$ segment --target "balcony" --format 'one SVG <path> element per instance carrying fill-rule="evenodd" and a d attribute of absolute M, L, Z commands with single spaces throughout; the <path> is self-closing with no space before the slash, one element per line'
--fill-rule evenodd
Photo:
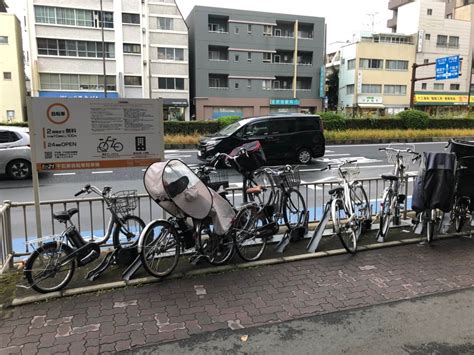
<path fill-rule="evenodd" d="M 313 57 L 313 53 L 311 52 L 298 51 L 298 65 L 310 66 L 312 65 Z"/>
<path fill-rule="evenodd" d="M 276 50 L 278 51 L 272 55 L 272 59 L 271 63 L 276 64 L 293 64 L 293 59 L 294 55 L 293 51 Z"/>
<path fill-rule="evenodd" d="M 391 10 L 395 10 L 401 6 L 405 5 L 406 4 L 414 2 L 414 0 L 389 0 L 388 9 Z"/>
<path fill-rule="evenodd" d="M 209 32 L 218 33 L 228 33 L 228 25 L 229 17 L 225 16 L 209 15 L 208 18 L 208 30 Z"/>
<path fill-rule="evenodd" d="M 229 57 L 228 52 L 228 47 L 222 46 L 209 46 L 208 49 L 208 59 L 211 61 L 228 61 Z"/>
<path fill-rule="evenodd" d="M 299 91 L 311 91 L 312 78 L 310 77 L 299 77 L 301 78 L 297 78 L 296 89 Z"/>
<path fill-rule="evenodd" d="M 277 76 L 275 80 L 272 83 L 272 89 L 275 90 L 281 90 L 283 91 L 288 90 L 292 90 L 293 79 L 294 78 L 290 77 Z"/>
<path fill-rule="evenodd" d="M 313 37 L 314 29 L 314 25 L 309 23 L 299 23 L 298 30 L 298 38 L 303 39 L 312 39 Z"/>
<path fill-rule="evenodd" d="M 273 36 L 276 37 L 286 37 L 293 38 L 294 36 L 294 23 L 290 22 L 276 21 L 277 25 L 273 28 Z"/>
<path fill-rule="evenodd" d="M 209 88 L 216 89 L 221 89 L 225 90 L 229 88 L 228 83 L 228 75 L 226 74 L 209 74 Z"/>

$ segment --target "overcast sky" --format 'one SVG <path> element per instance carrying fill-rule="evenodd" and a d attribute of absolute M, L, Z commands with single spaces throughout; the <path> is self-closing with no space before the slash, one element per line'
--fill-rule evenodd
<path fill-rule="evenodd" d="M 373 21 L 375 32 L 387 32 L 386 23 L 391 16 L 391 12 L 387 9 L 388 5 L 388 0 L 282 0 L 240 0 L 236 1 L 224 0 L 176 0 L 177 3 L 185 18 L 195 5 L 243 9 L 248 10 L 273 12 L 321 17 L 325 17 L 328 28 L 328 45 L 332 42 L 351 40 L 353 34 L 362 31 L 371 31 Z"/>

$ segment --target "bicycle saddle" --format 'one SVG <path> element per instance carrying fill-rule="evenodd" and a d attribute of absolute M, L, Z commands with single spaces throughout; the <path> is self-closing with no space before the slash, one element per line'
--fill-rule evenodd
<path fill-rule="evenodd" d="M 334 188 L 328 191 L 330 192 L 327 192 L 331 195 L 332 195 L 339 192 L 343 192 L 344 188 L 342 187 L 337 187 L 335 188 Z"/>
<path fill-rule="evenodd" d="M 73 215 L 79 212 L 79 209 L 77 208 L 72 208 L 65 211 L 62 211 L 53 213 L 53 218 L 59 221 L 60 222 L 65 222 L 70 220 Z"/>
<path fill-rule="evenodd" d="M 384 180 L 394 181 L 398 181 L 400 179 L 397 176 L 393 175 L 381 175 L 381 178 Z"/>
<path fill-rule="evenodd" d="M 262 192 L 263 190 L 261 186 L 259 185 L 252 187 L 246 189 L 246 193 L 249 194 L 258 194 Z"/>

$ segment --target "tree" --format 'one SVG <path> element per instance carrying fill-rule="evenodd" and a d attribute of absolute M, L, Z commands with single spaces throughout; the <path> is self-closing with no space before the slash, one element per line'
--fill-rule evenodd
<path fill-rule="evenodd" d="M 337 110 L 338 104 L 339 79 L 338 77 L 339 75 L 339 69 L 337 68 L 333 65 L 330 70 L 330 73 L 327 78 L 327 82 L 328 90 L 327 88 L 328 105 L 328 109 L 333 111 Z"/>

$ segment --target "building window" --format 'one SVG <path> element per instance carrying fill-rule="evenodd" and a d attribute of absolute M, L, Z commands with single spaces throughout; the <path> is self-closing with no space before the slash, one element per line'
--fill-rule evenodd
<path fill-rule="evenodd" d="M 366 94 L 378 94 L 382 92 L 382 85 L 376 84 L 362 84 L 362 86 L 361 93 Z"/>
<path fill-rule="evenodd" d="M 238 62 L 239 60 L 239 55 L 235 55 L 234 60 L 235 58 L 235 62 Z"/>
<path fill-rule="evenodd" d="M 248 89 L 251 89 L 252 83 L 251 79 L 248 79 L 247 81 L 247 85 Z"/>
<path fill-rule="evenodd" d="M 442 83 L 436 83 L 433 85 L 433 89 L 438 91 L 440 90 L 444 90 L 444 84 Z"/>
<path fill-rule="evenodd" d="M 165 30 L 173 30 L 174 26 L 173 27 L 174 23 L 172 18 L 157 17 L 157 25 L 158 29 Z"/>
<path fill-rule="evenodd" d="M 227 61 L 228 59 L 228 51 L 227 47 L 219 46 L 209 46 L 208 49 L 208 59 L 211 60 Z"/>
<path fill-rule="evenodd" d="M 449 40 L 448 45 L 449 48 L 459 48 L 459 37 L 457 36 L 449 36 Z"/>
<path fill-rule="evenodd" d="M 0 44 L 8 44 L 8 36 L 0 36 Z"/>
<path fill-rule="evenodd" d="M 383 69 L 383 60 L 381 59 L 371 59 L 361 58 L 359 62 L 359 68 L 362 69 Z"/>
<path fill-rule="evenodd" d="M 140 24 L 140 15 L 138 14 L 126 13 L 122 13 L 122 22 L 125 24 Z"/>
<path fill-rule="evenodd" d="M 228 75 L 222 74 L 209 74 L 209 88 L 217 88 L 226 89 L 229 87 L 228 84 Z"/>
<path fill-rule="evenodd" d="M 450 84 L 450 90 L 456 91 L 460 90 L 460 84 Z"/>
<path fill-rule="evenodd" d="M 422 90 L 426 90 L 427 88 L 427 83 L 422 83 Z"/>
<path fill-rule="evenodd" d="M 142 84 L 142 77 L 140 76 L 124 76 L 124 85 L 127 86 L 141 86 Z"/>
<path fill-rule="evenodd" d="M 405 85 L 384 85 L 384 94 L 389 95 L 406 95 L 407 90 L 407 86 Z"/>
<path fill-rule="evenodd" d="M 398 60 L 386 60 L 386 65 L 385 69 L 388 70 L 396 70 L 407 71 L 408 69 L 408 61 Z"/>
<path fill-rule="evenodd" d="M 263 55 L 263 62 L 270 63 L 271 63 L 272 59 L 272 53 L 264 52 Z"/>
<path fill-rule="evenodd" d="M 158 59 L 163 60 L 180 61 L 184 61 L 184 49 L 180 48 L 158 48 Z"/>
<path fill-rule="evenodd" d="M 424 64 L 428 64 L 429 63 L 429 59 L 424 59 L 423 62 Z"/>
<path fill-rule="evenodd" d="M 10 72 L 3 72 L 3 79 L 6 80 L 11 80 L 12 78 L 12 73 Z"/>
<path fill-rule="evenodd" d="M 124 53 L 131 54 L 140 54 L 141 52 L 141 48 L 140 44 L 123 43 L 123 49 Z"/>
<path fill-rule="evenodd" d="M 36 23 L 54 24 L 84 27 L 93 27 L 100 28 L 102 25 L 102 15 L 101 11 L 95 10 L 89 10 L 43 6 L 35 6 L 35 19 Z M 111 12 L 103 11 L 104 19 L 103 23 L 105 28 L 113 28 L 113 13 Z"/>
<path fill-rule="evenodd" d="M 235 85 L 235 89 L 239 89 L 239 83 L 237 82 L 235 82 L 234 87 Z"/>
<path fill-rule="evenodd" d="M 346 94 L 349 95 L 353 95 L 354 93 L 354 88 L 355 88 L 354 84 L 349 84 L 351 85 L 347 85 L 346 88 Z"/>
<path fill-rule="evenodd" d="M 264 25 L 263 34 L 265 36 L 272 36 L 273 29 L 271 25 Z"/>
<path fill-rule="evenodd" d="M 250 24 L 247 25 L 247 30 L 250 35 L 252 32 L 252 25 Z"/>
<path fill-rule="evenodd" d="M 78 57 L 103 58 L 102 46 L 102 42 L 77 41 L 73 40 L 63 40 L 51 39 L 37 38 L 38 54 L 42 55 L 61 56 Z M 115 58 L 115 52 L 114 43 L 105 43 L 105 48 L 106 52 L 105 54 L 106 58 Z"/>
<path fill-rule="evenodd" d="M 159 89 L 164 90 L 184 90 L 184 78 L 158 78 L 158 85 Z"/>
<path fill-rule="evenodd" d="M 262 90 L 271 90 L 272 88 L 272 81 L 270 80 L 262 80 Z"/>
<path fill-rule="evenodd" d="M 248 62 L 251 62 L 252 60 L 252 53 L 250 52 L 248 52 Z"/>
<path fill-rule="evenodd" d="M 427 9 L 427 14 L 428 16 L 432 16 L 433 12 L 432 9 Z"/>
<path fill-rule="evenodd" d="M 426 40 L 430 40 L 431 39 L 431 35 L 427 33 L 426 35 L 425 33 L 425 38 Z"/>
<path fill-rule="evenodd" d="M 437 38 L 437 44 L 436 42 L 437 47 L 447 47 L 448 41 L 448 36 L 444 35 L 438 35 Z"/>
<path fill-rule="evenodd" d="M 235 29 L 235 34 L 239 34 L 239 27 L 236 26 Z"/>
<path fill-rule="evenodd" d="M 15 110 L 6 110 L 7 120 L 10 122 L 14 120 L 15 118 Z M 12 136 L 10 140 L 8 141 L 13 142 L 19 140 L 18 137 L 13 137 L 13 135 L 17 136 L 12 132 L 9 133 L 12 135 Z"/>
<path fill-rule="evenodd" d="M 63 74 L 40 73 L 40 88 L 43 90 L 103 90 L 104 85 L 103 80 L 103 76 L 93 75 L 64 74 Z M 107 76 L 107 89 L 112 91 L 116 90 L 115 76 Z"/>
<path fill-rule="evenodd" d="M 355 69 L 355 61 L 357 60 L 353 59 L 350 59 L 352 60 L 348 60 L 347 63 L 347 70 L 351 70 Z"/>

